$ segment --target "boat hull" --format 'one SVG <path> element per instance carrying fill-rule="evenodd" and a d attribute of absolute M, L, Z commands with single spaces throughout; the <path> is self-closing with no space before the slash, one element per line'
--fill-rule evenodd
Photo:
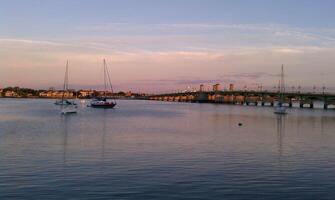
<path fill-rule="evenodd" d="M 110 104 L 106 105 L 108 104 L 104 105 L 97 105 L 91 104 L 91 107 L 96 108 L 101 108 L 110 109 L 115 107 L 117 105 L 115 104 Z"/>
<path fill-rule="evenodd" d="M 277 114 L 282 115 L 287 114 L 286 109 L 283 107 L 279 107 L 275 108 L 275 109 L 274 113 Z"/>
<path fill-rule="evenodd" d="M 90 105 L 90 107 L 97 108 L 103 108 L 107 109 L 114 108 L 116 105 L 117 104 L 113 102 L 97 101 L 96 102 L 92 102 Z"/>
<path fill-rule="evenodd" d="M 65 115 L 68 114 L 76 114 L 77 112 L 77 106 L 69 106 L 61 109 L 61 114 Z"/>
<path fill-rule="evenodd" d="M 58 105 L 66 106 L 69 105 L 78 105 L 74 102 L 68 101 L 57 101 L 53 104 Z"/>

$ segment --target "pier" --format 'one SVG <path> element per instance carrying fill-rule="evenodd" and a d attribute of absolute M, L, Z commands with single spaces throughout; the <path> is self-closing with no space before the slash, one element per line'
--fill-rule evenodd
<path fill-rule="evenodd" d="M 278 102 L 278 92 L 262 91 L 197 91 L 195 92 L 189 92 L 177 93 L 163 94 L 153 95 L 148 97 L 148 100 L 163 101 L 180 102 L 203 103 L 231 104 L 235 104 L 253 106 L 275 106 Z M 314 108 L 315 102 L 322 102 L 324 110 L 325 109 L 335 108 L 335 94 L 321 93 L 309 93 L 291 92 L 287 92 L 283 94 L 284 98 L 283 106 L 293 107 L 293 104 L 298 104 L 300 108 Z"/>

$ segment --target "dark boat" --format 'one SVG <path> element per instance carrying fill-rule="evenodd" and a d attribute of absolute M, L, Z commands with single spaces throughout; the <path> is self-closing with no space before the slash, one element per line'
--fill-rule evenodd
<path fill-rule="evenodd" d="M 116 106 L 116 102 L 112 102 L 108 101 L 105 97 L 104 99 L 96 99 L 92 100 L 91 104 L 90 105 L 91 107 L 96 108 L 114 108 Z"/>
<path fill-rule="evenodd" d="M 109 100 L 107 98 L 107 86 L 109 85 L 111 93 L 113 93 L 113 89 L 109 73 L 105 59 L 103 60 L 104 74 L 104 93 L 103 97 L 95 98 L 97 99 L 92 100 L 90 104 L 90 107 L 97 108 L 104 108 L 106 109 L 113 108 L 117 105 L 115 99 Z"/>

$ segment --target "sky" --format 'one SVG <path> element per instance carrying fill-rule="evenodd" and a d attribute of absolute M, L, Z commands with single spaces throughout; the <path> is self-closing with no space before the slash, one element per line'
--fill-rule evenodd
<path fill-rule="evenodd" d="M 182 90 L 204 84 L 208 87 L 219 82 L 225 89 L 229 83 L 235 84 L 237 88 L 247 87 L 253 89 L 261 85 L 265 88 L 273 88 L 279 82 L 280 65 L 284 64 L 286 86 L 293 89 L 299 87 L 310 89 L 314 86 L 320 89 L 324 85 L 330 89 L 335 87 L 335 11 L 335 0 L 282 0 L 278 1 L 258 0 L 249 1 L 245 0 L 96 0 L 0 0 L 0 87 L 15 86 L 38 88 L 61 87 L 63 81 L 66 61 L 69 60 L 70 72 L 70 87 L 76 88 L 99 89 L 102 84 L 102 59 L 106 58 L 111 74 L 112 81 L 116 90 L 130 90 L 138 92 L 168 92 Z"/>

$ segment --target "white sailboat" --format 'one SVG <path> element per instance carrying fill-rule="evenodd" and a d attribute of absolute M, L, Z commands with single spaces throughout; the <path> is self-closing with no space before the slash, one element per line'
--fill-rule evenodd
<path fill-rule="evenodd" d="M 285 92 L 284 77 L 284 68 L 282 64 L 281 71 L 281 77 L 279 89 L 279 97 L 277 107 L 276 105 L 274 113 L 277 114 L 287 114 L 286 108 L 283 106 L 284 102 L 284 95 L 283 93 Z"/>
<path fill-rule="evenodd" d="M 68 60 L 66 64 L 66 69 L 64 82 L 63 89 L 62 99 L 60 100 L 58 105 L 61 105 L 61 114 L 70 114 L 77 113 L 77 106 L 74 101 L 69 101 L 71 100 L 66 99 L 65 94 L 66 93 L 69 91 L 68 84 Z"/>

